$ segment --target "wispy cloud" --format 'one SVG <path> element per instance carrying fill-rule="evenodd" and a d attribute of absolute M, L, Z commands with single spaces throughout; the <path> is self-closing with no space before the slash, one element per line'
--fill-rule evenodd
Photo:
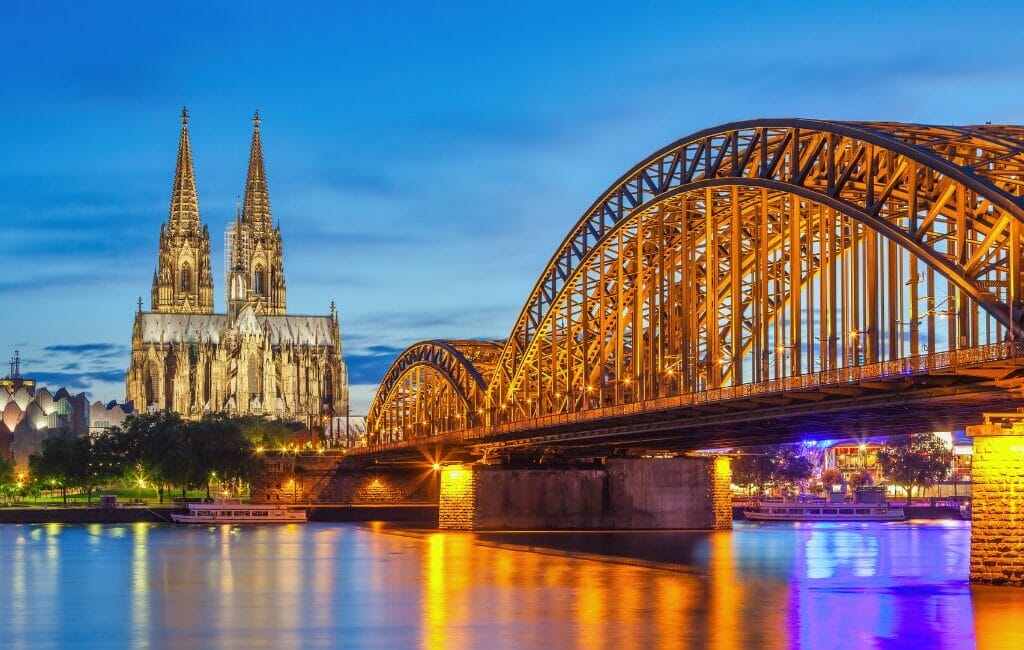
<path fill-rule="evenodd" d="M 65 353 L 93 357 L 115 357 L 123 355 L 128 351 L 128 346 L 123 344 L 100 342 L 92 342 L 94 343 L 71 344 L 55 344 L 42 347 L 44 351 L 54 353 Z"/>

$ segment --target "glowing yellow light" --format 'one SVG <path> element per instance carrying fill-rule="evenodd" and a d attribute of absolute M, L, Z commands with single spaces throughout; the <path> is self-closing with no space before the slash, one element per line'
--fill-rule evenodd
<path fill-rule="evenodd" d="M 440 463 L 434 462 L 432 465 L 433 470 L 435 471 L 439 471 L 441 468 L 441 467 Z"/>
<path fill-rule="evenodd" d="M 261 454 L 264 452 L 264 448 L 262 446 L 258 446 L 254 449 L 257 454 Z"/>
<path fill-rule="evenodd" d="M 851 338 L 856 338 L 859 336 L 859 332 L 856 330 L 851 330 L 849 334 L 850 339 Z"/>
<path fill-rule="evenodd" d="M 860 451 L 862 452 L 866 451 L 867 447 L 868 446 L 864 443 L 860 443 L 859 448 Z"/>

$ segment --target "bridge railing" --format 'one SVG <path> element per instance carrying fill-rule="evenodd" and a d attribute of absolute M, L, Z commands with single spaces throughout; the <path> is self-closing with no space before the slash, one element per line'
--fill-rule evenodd
<path fill-rule="evenodd" d="M 459 431 L 392 442 L 377 443 L 354 449 L 352 453 L 373 453 L 414 445 L 438 443 L 455 443 L 487 437 L 494 437 L 529 429 L 545 429 L 592 420 L 608 419 L 642 413 L 648 413 L 740 399 L 875 380 L 881 380 L 925 374 L 935 371 L 1024 357 L 1024 342 L 1010 341 L 983 346 L 946 351 L 863 365 L 828 370 L 756 383 L 738 385 L 565 413 L 547 415 L 504 423 L 479 426 Z"/>

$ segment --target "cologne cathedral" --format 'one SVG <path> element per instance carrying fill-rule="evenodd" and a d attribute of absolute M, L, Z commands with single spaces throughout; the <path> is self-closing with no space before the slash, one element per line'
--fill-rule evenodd
<path fill-rule="evenodd" d="M 315 424 L 348 412 L 348 374 L 342 358 L 339 323 L 332 301 L 330 315 L 287 315 L 286 290 L 280 227 L 273 225 L 262 149 L 258 111 L 253 120 L 254 127 L 244 198 L 225 234 L 226 313 L 214 313 L 214 285 L 211 271 L 209 230 L 200 218 L 188 128 L 188 113 L 184 110 L 168 221 L 160 227 L 158 259 L 152 282 L 151 311 L 143 311 L 141 298 L 133 327 L 131 361 L 126 380 L 127 399 L 139 410 L 171 410 L 190 418 L 213 412 L 263 415 Z"/>

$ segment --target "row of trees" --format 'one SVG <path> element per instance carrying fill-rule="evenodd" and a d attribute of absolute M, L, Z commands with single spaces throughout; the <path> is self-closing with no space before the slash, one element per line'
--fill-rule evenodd
<path fill-rule="evenodd" d="M 59 489 L 65 502 L 70 488 L 84 492 L 90 502 L 93 492 L 102 486 L 119 483 L 155 485 L 162 503 L 165 489 L 173 487 L 181 490 L 183 499 L 189 490 L 205 488 L 209 497 L 211 482 L 240 484 L 249 480 L 259 468 L 260 460 L 255 451 L 261 446 L 281 443 L 290 429 L 284 424 L 259 418 L 211 415 L 197 421 L 185 420 L 175 413 L 162 411 L 151 414 L 141 414 L 130 417 L 122 427 L 114 427 L 95 437 L 76 437 L 66 433 L 43 441 L 40 452 L 29 457 L 29 473 L 34 483 Z"/>
<path fill-rule="evenodd" d="M 885 478 L 906 493 L 908 503 L 915 488 L 929 487 L 947 478 L 954 454 L 939 437 L 929 433 L 892 437 L 875 451 L 878 467 Z M 805 483 L 811 478 L 815 466 L 807 456 L 801 444 L 747 447 L 732 463 L 733 483 L 752 491 L 762 491 L 766 488 Z M 842 472 L 837 469 L 823 471 L 820 478 L 826 490 L 843 480 Z M 849 481 L 854 488 L 872 484 L 872 475 L 865 470 L 854 474 Z"/>

